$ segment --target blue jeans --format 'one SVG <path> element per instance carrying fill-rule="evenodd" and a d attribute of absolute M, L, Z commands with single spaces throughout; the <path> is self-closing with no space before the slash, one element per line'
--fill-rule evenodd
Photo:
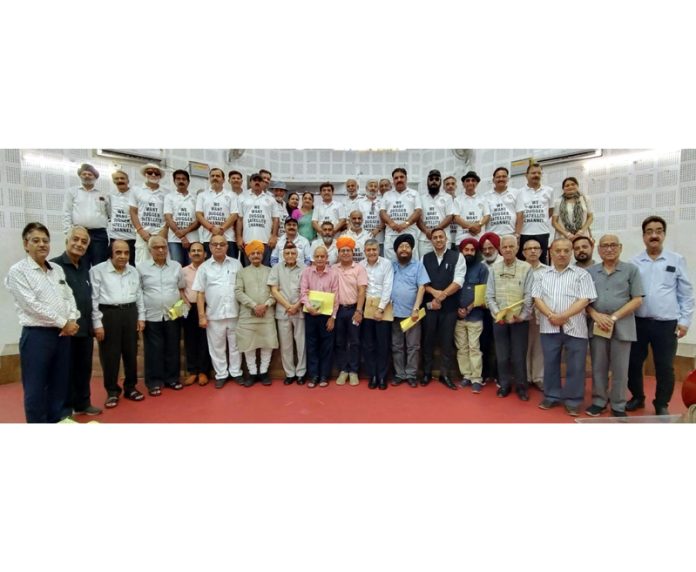
<path fill-rule="evenodd" d="M 585 371 L 585 363 L 588 346 L 588 340 L 584 338 L 575 338 L 564 333 L 548 334 L 541 333 L 540 337 L 544 358 L 544 394 L 546 399 L 554 402 L 563 401 L 567 406 L 577 407 L 582 403 L 584 395 Z M 563 388 L 561 382 L 561 355 L 564 347 L 566 351 L 566 382 Z"/>
<path fill-rule="evenodd" d="M 89 262 L 90 267 L 105 261 L 110 257 L 109 246 L 109 240 L 107 232 L 105 228 L 98 228 L 94 229 L 88 229 L 88 233 L 90 237 L 90 243 L 84 258 Z"/>

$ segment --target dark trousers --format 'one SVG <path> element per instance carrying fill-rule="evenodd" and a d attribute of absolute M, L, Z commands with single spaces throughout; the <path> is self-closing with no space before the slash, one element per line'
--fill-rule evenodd
<path fill-rule="evenodd" d="M 53 423 L 61 421 L 68 384 L 71 337 L 59 335 L 61 329 L 42 327 L 26 327 L 22 329 L 19 344 L 20 361 L 24 399 L 25 416 L 28 423 Z"/>
<path fill-rule="evenodd" d="M 83 411 L 91 405 L 90 397 L 91 395 L 90 386 L 92 374 L 92 359 L 94 343 L 94 338 L 90 336 L 74 336 L 71 341 L 69 376 L 69 381 L 65 407 L 71 415 L 72 411 Z"/>
<path fill-rule="evenodd" d="M 482 376 L 484 380 L 491 378 L 498 379 L 498 370 L 496 356 L 496 349 L 494 344 L 493 325 L 493 319 L 489 311 L 486 310 L 483 315 L 483 329 L 479 341 L 482 354 Z"/>
<path fill-rule="evenodd" d="M 643 366 L 648 353 L 648 345 L 652 346 L 656 377 L 656 391 L 653 403 L 655 407 L 667 407 L 672 396 L 675 382 L 675 377 L 673 363 L 676 353 L 677 345 L 677 337 L 675 333 L 677 326 L 677 320 L 658 320 L 636 317 L 637 341 L 633 342 L 630 353 L 628 375 L 628 388 L 634 398 L 644 399 Z"/>
<path fill-rule="evenodd" d="M 135 388 L 137 380 L 137 309 L 134 302 L 131 307 L 121 308 L 107 307 L 100 304 L 100 309 L 103 313 L 102 321 L 105 334 L 104 340 L 99 343 L 99 355 L 104 377 L 104 385 L 108 396 L 119 396 L 121 392 L 118 382 L 119 367 L 122 358 L 124 369 L 124 390 L 127 394 Z"/>
<path fill-rule="evenodd" d="M 179 382 L 180 366 L 180 347 L 181 325 L 181 320 L 147 321 L 143 335 L 144 341 L 145 383 L 148 389 L 160 388 L 164 386 L 170 386 Z"/>
<path fill-rule="evenodd" d="M 584 395 L 585 371 L 585 364 L 588 345 L 588 339 L 573 337 L 564 333 L 540 334 L 544 360 L 544 377 L 543 382 L 545 398 L 553 402 L 563 401 L 566 405 L 576 407 L 582 403 Z M 566 381 L 564 385 L 561 384 L 561 357 L 563 349 L 565 349 L 566 371 Z"/>
<path fill-rule="evenodd" d="M 453 365 L 454 345 L 454 333 L 457 317 L 456 309 L 452 311 L 440 309 L 442 310 L 427 310 L 422 324 L 422 342 L 423 370 L 425 374 L 431 374 L 433 367 L 433 356 L 435 345 L 439 343 L 441 364 L 439 371 L 441 376 L 448 376 Z"/>
<path fill-rule="evenodd" d="M 344 371 L 348 373 L 358 373 L 360 361 L 360 326 L 353 325 L 352 321 L 357 306 L 355 305 L 340 306 L 337 313 L 337 317 L 335 323 L 335 358 L 336 366 L 339 371 Z"/>
<path fill-rule="evenodd" d="M 316 377 L 329 378 L 331 374 L 334 338 L 334 332 L 328 332 L 325 327 L 330 316 L 324 315 L 313 316 L 306 313 L 305 320 L 305 344 L 307 355 L 307 376 L 312 378 Z"/>
<path fill-rule="evenodd" d="M 90 237 L 90 243 L 85 254 L 85 258 L 88 262 L 90 267 L 105 261 L 109 258 L 109 240 L 107 232 L 105 228 L 100 228 L 96 229 L 88 229 L 88 233 Z"/>
<path fill-rule="evenodd" d="M 517 258 L 524 261 L 523 249 L 524 245 L 527 240 L 535 240 L 540 243 L 541 248 L 540 261 L 544 264 L 549 264 L 548 259 L 549 234 L 531 235 L 526 235 L 522 234 L 520 237 L 520 244 Z"/>
<path fill-rule="evenodd" d="M 182 267 L 190 264 L 190 260 L 189 253 L 188 249 L 184 247 L 182 243 L 168 242 L 168 248 L 171 259 L 180 263 Z"/>
<path fill-rule="evenodd" d="M 387 377 L 390 363 L 391 329 L 392 322 L 386 321 L 378 321 L 370 319 L 364 319 L 361 324 L 361 347 L 364 365 L 368 378 L 376 377 L 380 379 Z"/>
<path fill-rule="evenodd" d="M 236 242 L 228 241 L 227 254 L 230 258 L 238 259 L 239 255 L 239 250 L 238 246 Z M 210 258 L 211 256 L 210 246 L 210 242 L 203 243 L 204 249 L 206 253 L 206 258 Z M 269 261 L 270 259 L 270 252 L 269 254 Z"/>
<path fill-rule="evenodd" d="M 125 240 L 125 241 L 129 246 L 129 263 L 131 266 L 135 266 L 135 239 Z M 121 240 L 119 239 L 115 239 L 111 238 L 109 242 L 109 257 L 110 257 L 112 246 L 114 240 Z"/>
<path fill-rule="evenodd" d="M 207 376 L 210 372 L 212 367 L 208 346 L 206 329 L 200 328 L 198 319 L 197 304 L 193 303 L 183 325 L 186 356 L 186 366 L 189 374 L 196 374 L 203 373 Z"/>
<path fill-rule="evenodd" d="M 493 327 L 499 376 L 499 382 L 502 389 L 510 388 L 514 379 L 516 387 L 526 387 L 527 383 L 526 358 L 528 344 L 529 322 L 499 324 L 494 322 Z"/>
<path fill-rule="evenodd" d="M 264 244 L 264 252 L 262 262 L 263 265 L 270 267 L 271 265 L 270 263 L 271 249 L 268 244 Z M 243 267 L 246 267 L 250 265 L 250 262 L 245 252 L 242 252 L 241 260 L 240 261 Z"/>

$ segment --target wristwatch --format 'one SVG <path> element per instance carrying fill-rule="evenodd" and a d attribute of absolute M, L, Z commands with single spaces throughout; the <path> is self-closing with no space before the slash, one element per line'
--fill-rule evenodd
<path fill-rule="evenodd" d="M 619 319 L 614 315 L 612 315 L 611 318 L 612 322 L 615 322 Z"/>

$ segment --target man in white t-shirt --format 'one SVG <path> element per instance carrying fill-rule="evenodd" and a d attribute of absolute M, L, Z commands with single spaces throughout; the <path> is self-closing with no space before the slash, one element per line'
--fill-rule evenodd
<path fill-rule="evenodd" d="M 359 208 L 363 215 L 363 228 L 370 233 L 370 238 L 374 238 L 378 241 L 380 256 L 383 256 L 384 244 L 384 231 L 385 225 L 380 216 L 381 201 L 378 195 L 378 182 L 375 178 L 367 182 L 366 190 L 366 194 L 359 203 Z"/>
<path fill-rule="evenodd" d="M 284 223 L 285 220 L 288 216 L 287 205 L 286 200 L 287 186 L 285 182 L 281 181 L 270 181 L 269 190 L 275 201 L 276 215 L 279 220 L 278 238 L 281 238 L 285 234 Z"/>
<path fill-rule="evenodd" d="M 228 174 L 228 181 L 230 185 L 232 191 L 237 197 L 240 201 L 242 196 L 248 194 L 248 191 L 245 191 L 242 184 L 243 182 L 243 176 L 241 172 L 237 170 L 230 170 Z"/>
<path fill-rule="evenodd" d="M 196 216 L 201 225 L 199 231 L 200 239 L 203 244 L 207 255 L 211 254 L 209 244 L 213 236 L 224 235 L 227 242 L 227 256 L 238 259 L 238 248 L 236 240 L 235 227 L 238 216 L 240 195 L 233 191 L 228 191 L 223 188 L 224 182 L 224 172 L 220 169 L 214 168 L 209 171 L 210 187 L 198 194 L 196 201 Z"/>
<path fill-rule="evenodd" d="M 343 235 L 350 237 L 355 243 L 353 250 L 353 262 L 360 262 L 365 259 L 364 248 L 365 242 L 371 237 L 371 233 L 363 228 L 363 217 L 362 212 L 358 209 L 354 209 L 349 215 L 349 228 Z"/>
<path fill-rule="evenodd" d="M 194 195 L 189 192 L 190 177 L 187 171 L 179 169 L 173 173 L 173 181 L 177 191 L 169 193 L 165 196 L 164 205 L 164 216 L 168 229 L 168 248 L 171 259 L 177 261 L 182 267 L 187 266 L 190 262 L 188 251 L 192 242 L 198 241 L 198 230 L 199 224 L 196 218 L 196 200 Z"/>
<path fill-rule="evenodd" d="M 443 189 L 452 199 L 454 205 L 457 198 L 457 182 L 455 177 L 450 175 L 443 180 Z M 456 212 L 451 222 L 448 237 L 450 245 L 450 248 L 458 250 L 458 243 L 455 242 L 457 230 L 457 224 L 455 220 Z"/>
<path fill-rule="evenodd" d="M 336 244 L 334 228 L 333 223 L 329 220 L 323 222 L 320 228 L 320 236 L 312 242 L 310 246 L 311 260 L 314 261 L 314 253 L 317 247 L 321 246 L 325 248 L 327 252 L 327 261 L 330 266 L 336 263 L 338 259 L 338 252 Z"/>
<path fill-rule="evenodd" d="M 515 228 L 517 217 L 517 190 L 512 188 L 508 188 L 509 172 L 507 168 L 503 167 L 498 167 L 493 174 L 493 181 L 494 187 L 492 191 L 485 196 L 490 212 L 490 219 L 486 226 L 486 231 L 494 233 L 501 237 L 506 235 L 515 234 Z"/>
<path fill-rule="evenodd" d="M 136 265 L 152 259 L 148 245 L 150 237 L 157 234 L 166 239 L 168 230 L 164 218 L 164 198 L 169 191 L 159 185 L 164 172 L 157 164 L 147 163 L 140 168 L 140 172 L 145 180 L 143 185 L 132 190 L 129 204 L 131 218 L 137 234 L 136 239 L 136 252 L 135 259 Z"/>
<path fill-rule="evenodd" d="M 129 184 L 129 178 L 128 174 L 121 170 L 117 170 L 110 175 L 117 191 L 110 191 L 110 214 L 107 229 L 109 240 L 109 251 L 111 251 L 113 241 L 118 240 L 123 240 L 129 245 L 129 262 L 133 267 L 135 264 L 135 251 L 136 233 L 130 215 L 130 207 L 129 203 L 131 194 Z"/>
<path fill-rule="evenodd" d="M 249 261 L 244 251 L 245 244 L 254 240 L 260 240 L 264 245 L 264 255 L 261 263 L 270 267 L 270 255 L 277 242 L 278 236 L 279 219 L 277 215 L 276 202 L 271 196 L 263 191 L 265 185 L 261 173 L 255 173 L 250 177 L 252 188 L 250 193 L 241 200 L 239 208 L 239 216 L 236 230 L 238 242 L 242 255 L 242 264 L 248 267 Z"/>
<path fill-rule="evenodd" d="M 449 235 L 449 225 L 453 218 L 454 212 L 454 207 L 452 199 L 447 193 L 441 191 L 441 174 L 439 170 L 433 169 L 428 173 L 427 182 L 427 193 L 421 195 L 422 213 L 417 223 L 418 227 L 421 231 L 418 249 L 420 259 L 429 252 L 433 252 L 433 246 L 430 239 L 432 231 L 439 229 L 445 230 L 445 235 Z"/>
<path fill-rule="evenodd" d="M 526 173 L 527 186 L 519 190 L 516 206 L 517 213 L 516 226 L 516 232 L 520 237 L 520 248 L 518 254 L 518 259 L 523 259 L 524 244 L 528 240 L 535 240 L 541 245 L 542 251 L 540 257 L 541 263 L 547 263 L 547 256 L 550 233 L 551 233 L 550 219 L 553 213 L 553 188 L 541 185 L 542 169 L 540 163 L 533 163 L 528 166 Z"/>
<path fill-rule="evenodd" d="M 455 243 L 459 244 L 466 238 L 474 238 L 478 241 L 486 230 L 485 227 L 490 218 L 488 203 L 481 193 L 477 193 L 477 188 L 480 181 L 480 178 L 475 171 L 469 171 L 461 178 L 464 189 L 464 194 L 455 200 L 455 216 L 456 230 Z"/>
<path fill-rule="evenodd" d="M 346 225 L 346 214 L 343 205 L 333 198 L 334 190 L 333 184 L 329 182 L 324 182 L 320 187 L 321 202 L 316 200 L 312 217 L 312 224 L 317 234 L 321 235 L 321 226 L 324 221 L 330 221 L 333 225 L 333 229 L 335 234 L 341 231 Z"/>
<path fill-rule="evenodd" d="M 407 187 L 407 172 L 405 168 L 397 167 L 392 173 L 394 188 L 384 194 L 382 198 L 380 214 L 386 226 L 384 247 L 386 258 L 393 262 L 397 259 L 393 246 L 395 238 L 403 234 L 410 234 L 414 239 L 415 244 L 412 252 L 412 258 L 415 260 L 419 259 L 418 247 L 419 231 L 415 223 L 421 218 L 422 208 L 420 193 Z"/>
<path fill-rule="evenodd" d="M 359 204 L 363 198 L 358 193 L 360 187 L 356 179 L 348 179 L 346 182 L 346 188 L 347 196 L 344 202 L 344 214 L 349 218 L 350 213 L 359 208 Z M 345 220 L 348 227 L 350 226 L 349 221 Z"/>

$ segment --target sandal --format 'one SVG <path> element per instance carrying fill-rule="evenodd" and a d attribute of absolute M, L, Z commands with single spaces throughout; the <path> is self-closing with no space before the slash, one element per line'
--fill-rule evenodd
<path fill-rule="evenodd" d="M 134 401 L 140 401 L 144 399 L 144 395 L 142 393 L 135 389 L 132 390 L 126 393 L 124 393 L 124 397 L 127 399 Z"/>
<path fill-rule="evenodd" d="M 167 387 L 173 390 L 179 390 L 183 389 L 183 385 L 178 381 L 177 382 L 169 384 L 167 384 Z"/>
<path fill-rule="evenodd" d="M 119 401 L 119 397 L 117 396 L 109 396 L 105 402 L 104 406 L 106 407 L 104 408 L 113 408 L 117 406 Z"/>
<path fill-rule="evenodd" d="M 161 394 L 161 389 L 158 387 L 147 390 L 149 394 L 149 395 L 154 397 L 162 395 Z"/>
<path fill-rule="evenodd" d="M 317 380 L 312 379 L 307 383 L 307 387 L 310 388 L 314 388 L 317 386 L 318 382 Z"/>
<path fill-rule="evenodd" d="M 324 380 L 321 380 L 318 385 L 318 386 L 323 388 L 328 386 L 328 381 Z"/>

